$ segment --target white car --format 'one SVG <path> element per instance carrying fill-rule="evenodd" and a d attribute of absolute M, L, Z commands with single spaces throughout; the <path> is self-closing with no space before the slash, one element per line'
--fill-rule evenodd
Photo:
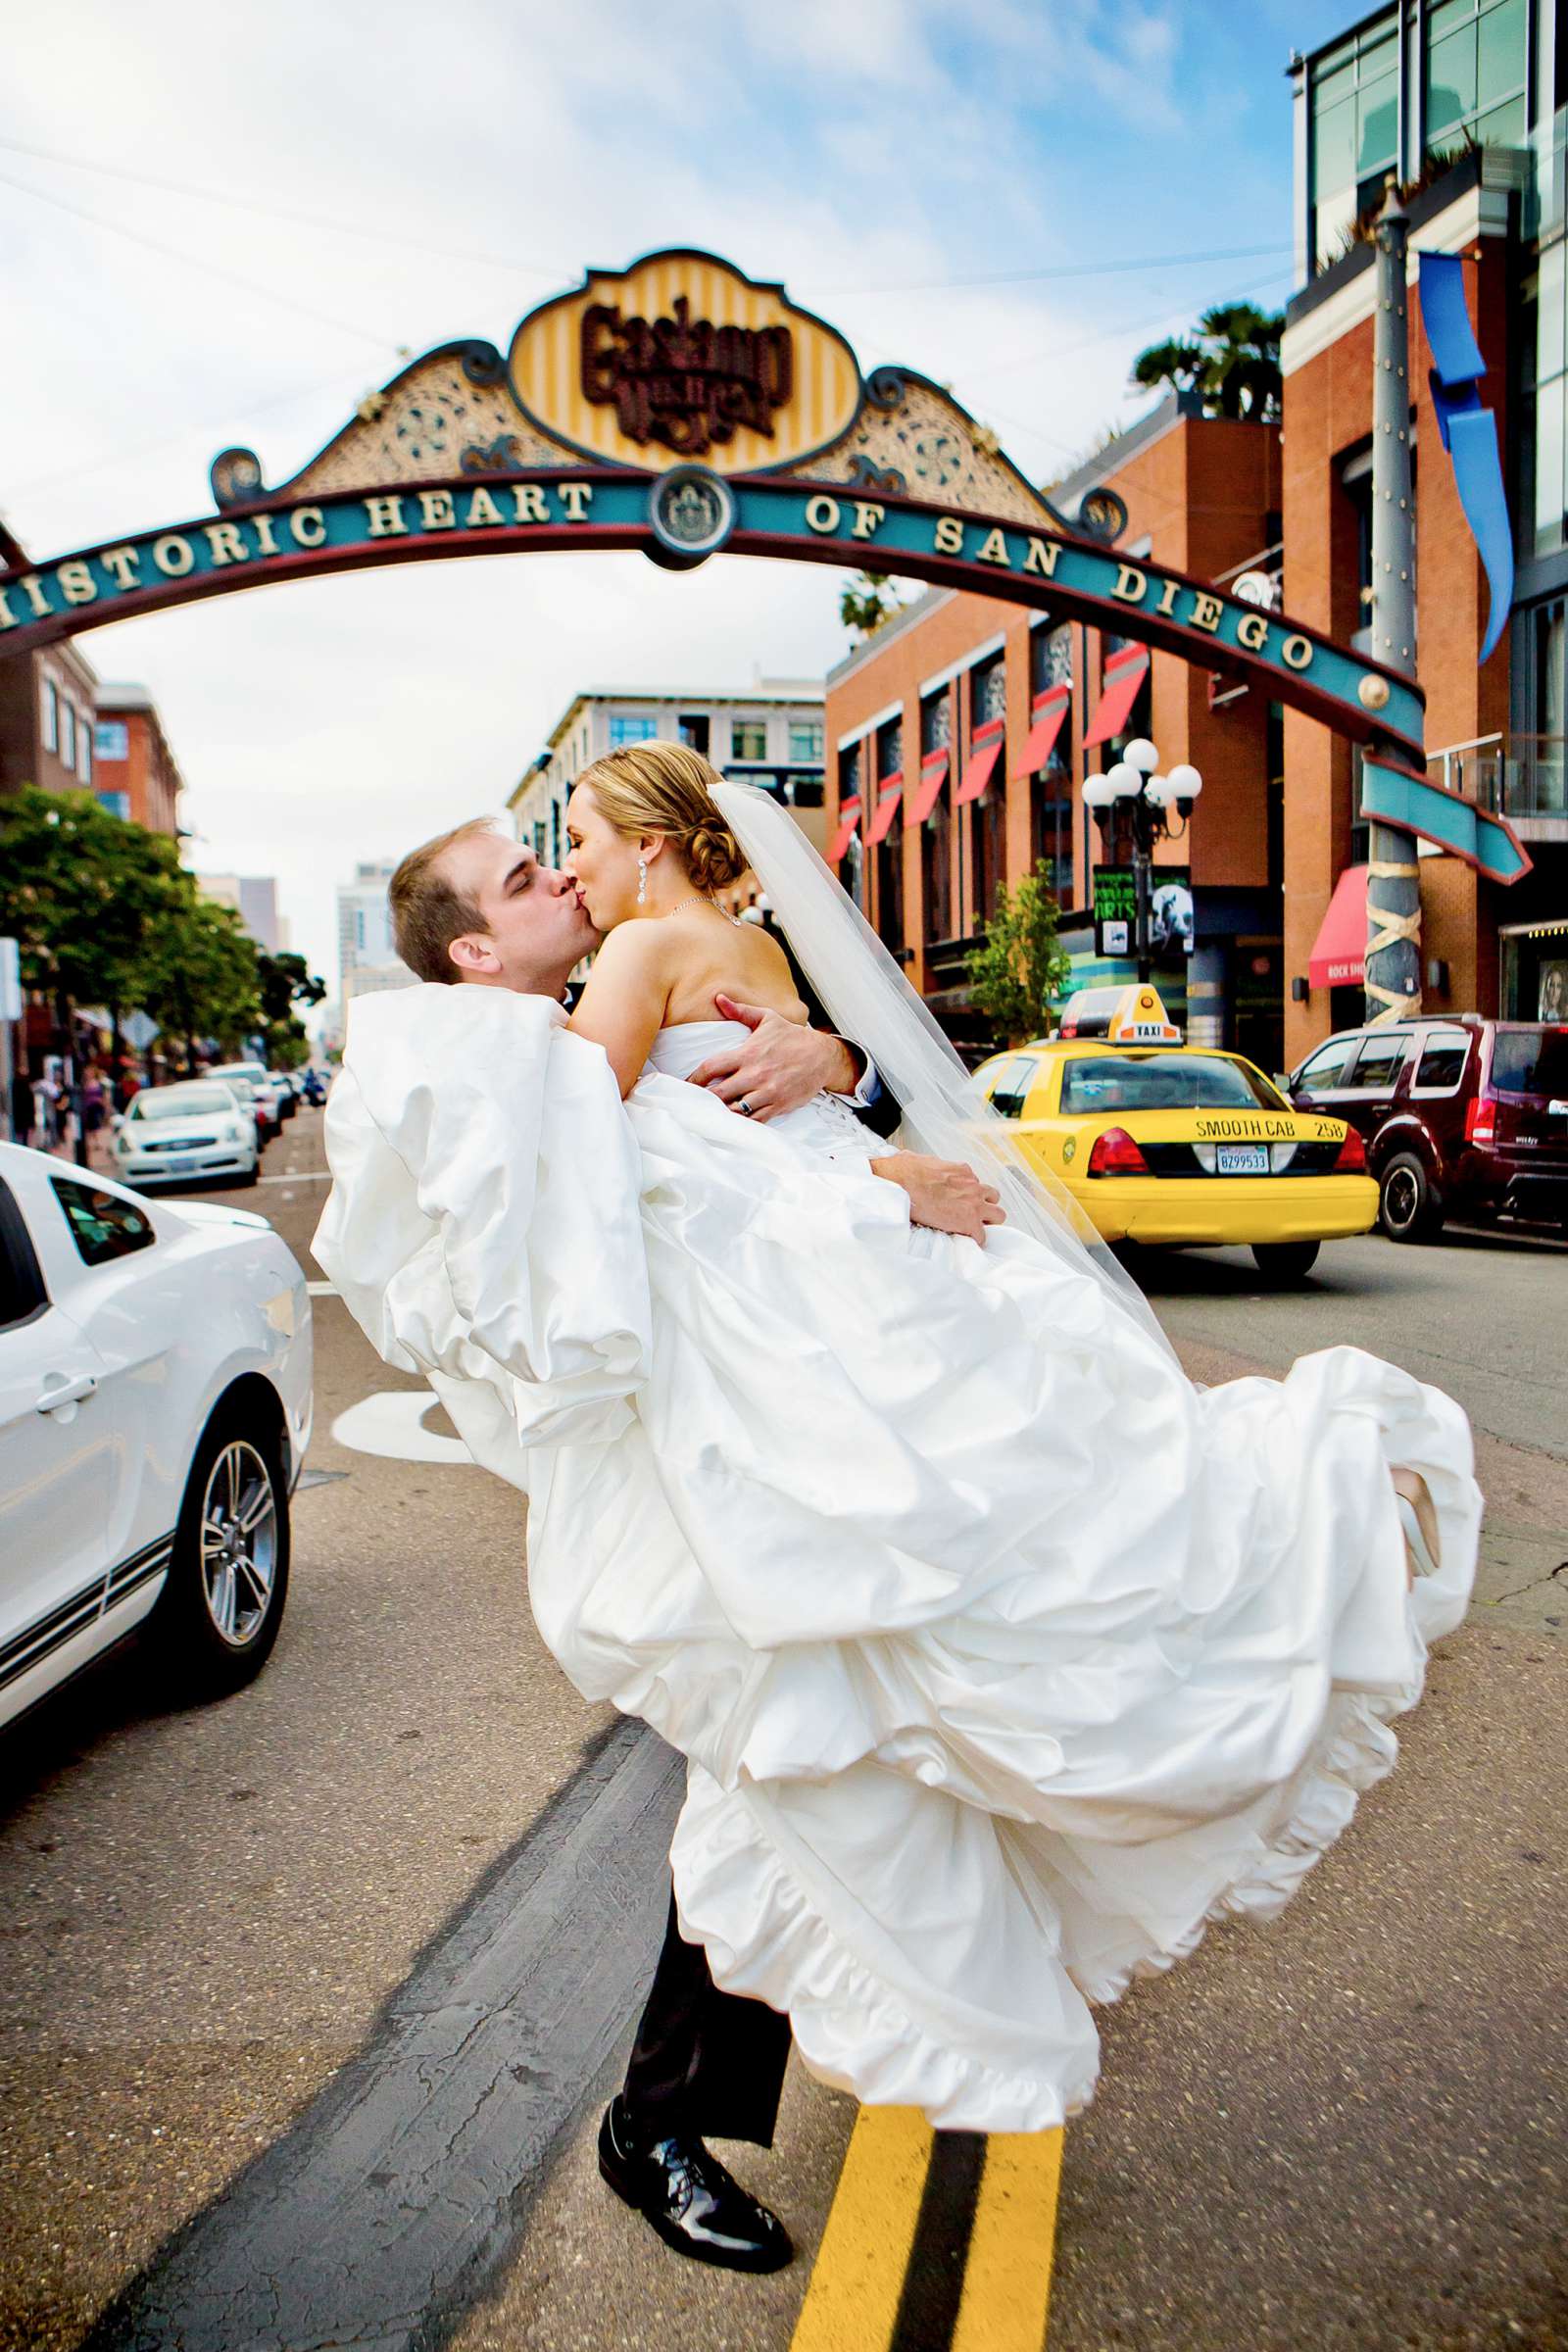
<path fill-rule="evenodd" d="M 115 1124 L 112 1147 L 117 1176 L 141 1190 L 155 1183 L 225 1176 L 250 1186 L 258 1181 L 261 1148 L 252 1102 L 230 1083 L 207 1080 L 142 1089 Z"/>
<path fill-rule="evenodd" d="M 275 1133 L 281 1129 L 282 1117 L 276 1082 L 261 1062 L 253 1060 L 216 1066 L 205 1073 L 207 1078 L 239 1087 L 243 1091 L 248 1090 L 254 1102 L 262 1108 L 270 1131 Z"/>
<path fill-rule="evenodd" d="M 0 1142 L 0 1723 L 11 1720 L 144 1621 L 155 1657 L 188 1696 L 232 1691 L 260 1671 L 277 1636 L 289 1570 L 289 1500 L 310 1439 L 313 1417 L 311 1310 L 305 1277 L 289 1250 L 262 1217 L 212 1203 L 154 1201 L 43 1153 Z"/>

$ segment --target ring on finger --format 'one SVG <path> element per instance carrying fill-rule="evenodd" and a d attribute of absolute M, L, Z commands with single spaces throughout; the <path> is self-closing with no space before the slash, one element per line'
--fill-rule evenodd
<path fill-rule="evenodd" d="M 753 1105 L 747 1098 L 741 1098 L 735 1106 L 741 1115 L 748 1117 L 753 1116 Z"/>

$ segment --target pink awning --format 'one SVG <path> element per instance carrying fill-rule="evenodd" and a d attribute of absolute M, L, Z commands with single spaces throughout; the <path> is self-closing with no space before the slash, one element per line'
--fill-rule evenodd
<path fill-rule="evenodd" d="M 922 760 L 920 780 L 910 804 L 906 822 L 910 828 L 919 827 L 932 812 L 949 773 L 950 754 L 948 747 L 939 747 L 925 755 Z"/>
<path fill-rule="evenodd" d="M 879 789 L 879 796 L 867 836 L 868 843 L 879 844 L 886 839 L 898 814 L 903 793 L 902 773 L 883 779 Z"/>
<path fill-rule="evenodd" d="M 1051 689 L 1036 700 L 1030 731 L 1025 741 L 1019 760 L 1010 773 L 1015 781 L 1032 776 L 1047 765 L 1069 708 L 1070 691 L 1064 686 Z"/>
<path fill-rule="evenodd" d="M 1092 717 L 1084 738 L 1086 748 L 1111 740 L 1124 732 L 1140 688 L 1149 670 L 1150 657 L 1147 647 L 1134 647 L 1117 652 L 1104 663 L 1102 696 Z"/>
<path fill-rule="evenodd" d="M 1364 983 L 1367 935 L 1367 892 L 1369 867 L 1353 864 L 1342 872 L 1310 954 L 1307 970 L 1312 987 L 1329 987 Z"/>
<path fill-rule="evenodd" d="M 862 806 L 860 796 L 855 795 L 840 803 L 840 823 L 829 850 L 827 862 L 835 865 L 843 859 L 852 839 L 858 831 Z"/>

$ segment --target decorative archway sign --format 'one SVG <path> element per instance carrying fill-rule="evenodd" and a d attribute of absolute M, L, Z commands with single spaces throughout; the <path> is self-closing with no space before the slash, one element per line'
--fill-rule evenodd
<path fill-rule="evenodd" d="M 624 271 L 590 270 L 581 288 L 546 303 L 520 320 L 506 357 L 486 341 L 452 343 L 422 356 L 374 395 L 296 476 L 270 490 L 251 450 L 224 450 L 211 466 L 214 513 L 0 574 L 0 658 L 141 612 L 276 581 L 375 564 L 568 548 L 635 548 L 675 571 L 719 553 L 792 559 L 897 573 L 1051 611 L 1236 675 L 1359 742 L 1403 779 L 1409 804 L 1453 800 L 1422 775 L 1422 693 L 1412 682 L 1311 630 L 1116 548 L 1127 514 L 1113 494 L 1095 492 L 1065 516 L 1002 453 L 995 438 L 930 379 L 900 367 L 866 376 L 837 330 L 714 256 L 680 249 L 649 255 Z M 1506 827 L 1480 812 L 1455 853 L 1510 879 L 1529 862 Z M 1446 841 L 1452 811 L 1419 828 Z"/>

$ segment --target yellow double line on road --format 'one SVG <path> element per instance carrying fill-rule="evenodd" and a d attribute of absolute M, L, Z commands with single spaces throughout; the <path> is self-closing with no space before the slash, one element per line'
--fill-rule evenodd
<path fill-rule="evenodd" d="M 1063 2134 L 1060 2130 L 1037 2134 L 935 2133 L 917 2110 L 878 2108 L 859 2113 L 792 2344 L 792 2352 L 1031 2352 L 1045 2345 Z"/>

